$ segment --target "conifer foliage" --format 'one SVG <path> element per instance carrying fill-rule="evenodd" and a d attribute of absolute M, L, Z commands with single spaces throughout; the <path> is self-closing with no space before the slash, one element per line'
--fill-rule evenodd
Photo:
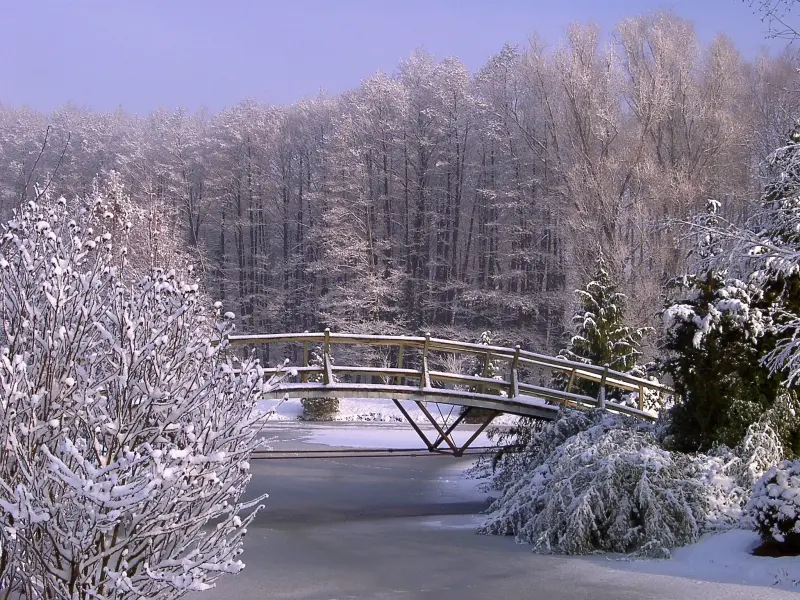
<path fill-rule="evenodd" d="M 761 268 L 754 273 L 754 279 L 761 287 L 778 331 L 776 346 L 766 357 L 766 363 L 772 371 L 786 377 L 791 385 L 800 378 L 800 274 L 800 123 L 790 137 L 788 144 L 774 152 L 768 160 L 768 172 L 770 179 L 763 196 L 756 247 L 750 247 L 750 253 L 760 259 L 756 266 Z"/>
<path fill-rule="evenodd" d="M 618 288 L 611 275 L 601 249 L 598 253 L 594 278 L 582 289 L 576 291 L 580 303 L 579 308 L 572 319 L 574 333 L 567 347 L 560 352 L 559 356 L 569 360 L 586 364 L 607 365 L 613 370 L 628 372 L 636 366 L 637 359 L 641 356 L 638 346 L 648 329 L 631 327 L 626 324 L 625 315 L 626 296 Z M 576 385 L 577 390 L 588 395 L 597 395 L 597 384 L 589 382 L 581 382 Z"/>
<path fill-rule="evenodd" d="M 220 574 L 240 572 L 242 539 L 262 497 L 245 504 L 240 500 L 250 476 L 248 460 L 257 438 L 256 401 L 269 385 L 257 360 L 233 360 L 227 349 L 227 334 L 233 328 L 231 312 L 217 318 L 199 296 L 198 285 L 180 281 L 172 272 L 154 271 L 134 284 L 127 283 L 124 245 L 117 246 L 131 226 L 118 221 L 109 204 L 99 197 L 74 206 L 64 201 L 26 204 L 2 229 L 0 240 L 0 518 L 0 589 L 31 599 L 177 598 L 189 591 L 207 589 Z"/>
<path fill-rule="evenodd" d="M 775 420 L 777 415 L 786 414 L 785 407 L 796 404 L 797 399 L 793 384 L 800 373 L 800 276 L 798 269 L 800 250 L 800 131 L 794 131 L 787 145 L 775 151 L 767 162 L 768 183 L 761 200 L 761 209 L 746 229 L 720 225 L 719 204 L 712 201 L 706 214 L 698 219 L 695 229 L 701 232 L 697 254 L 700 259 L 695 271 L 675 282 L 681 291 L 680 300 L 665 310 L 665 349 L 668 355 L 663 364 L 675 383 L 677 402 L 671 417 L 676 446 L 685 450 L 706 449 L 719 442 L 732 446 L 740 441 L 748 425 L 763 416 L 768 417 L 780 431 L 787 452 L 800 452 L 800 427 Z M 747 274 L 746 282 L 728 276 L 729 268 Z M 722 253 L 721 238 L 732 245 L 731 252 Z"/>

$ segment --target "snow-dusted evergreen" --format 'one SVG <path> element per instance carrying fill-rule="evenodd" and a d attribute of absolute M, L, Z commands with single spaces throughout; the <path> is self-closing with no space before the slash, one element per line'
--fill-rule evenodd
<path fill-rule="evenodd" d="M 687 450 L 701 450 L 710 448 L 717 442 L 734 445 L 741 440 L 749 424 L 754 422 L 773 404 L 782 382 L 760 363 L 773 342 L 771 318 L 760 307 L 763 294 L 758 287 L 726 276 L 725 272 L 709 270 L 704 273 L 686 276 L 677 282 L 682 300 L 664 310 L 664 348 L 666 355 L 661 367 L 671 375 L 676 393 L 676 403 L 671 412 L 676 447 Z"/>
<path fill-rule="evenodd" d="M 768 174 L 770 178 L 762 198 L 762 210 L 758 217 L 757 244 L 749 248 L 750 254 L 757 258 L 756 266 L 760 269 L 752 276 L 763 290 L 778 331 L 778 337 L 775 348 L 767 355 L 765 362 L 773 371 L 786 376 L 789 384 L 796 383 L 800 375 L 800 278 L 800 123 L 790 137 L 788 144 L 775 151 L 768 160 Z"/>
<path fill-rule="evenodd" d="M 736 229 L 718 216 L 719 202 L 709 202 L 707 212 L 695 221 L 694 228 L 699 234 L 695 272 L 675 280 L 677 301 L 664 311 L 665 336 L 663 345 L 666 355 L 661 365 L 675 383 L 677 405 L 672 411 L 676 447 L 688 450 L 705 449 L 718 442 L 733 445 L 740 441 L 748 425 L 772 409 L 779 397 L 795 395 L 786 385 L 792 383 L 794 357 L 799 347 L 795 343 L 800 324 L 800 280 L 795 270 L 800 251 L 795 230 L 800 223 L 797 172 L 798 147 L 796 134 L 792 143 L 773 154 L 768 163 L 770 179 L 762 199 L 762 209 L 747 229 Z M 797 428 L 782 427 L 782 437 L 789 452 L 800 451 Z M 745 280 L 729 276 L 730 271 L 738 272 Z"/>
<path fill-rule="evenodd" d="M 99 196 L 85 203 L 50 202 L 26 204 L 2 229 L 0 240 L 0 319 L 0 588 L 28 598 L 177 598 L 188 591 L 207 589 L 221 574 L 240 572 L 242 539 L 263 497 L 245 503 L 240 500 L 250 476 L 248 458 L 256 443 L 255 404 L 266 385 L 260 365 L 254 360 L 235 361 L 228 353 L 226 339 L 234 315 L 210 309 L 200 300 L 197 284 L 179 280 L 173 272 L 156 271 L 132 284 L 127 282 L 124 240 L 132 224 L 118 219 L 111 204 Z"/>
<path fill-rule="evenodd" d="M 783 450 L 776 435 L 768 426 L 760 425 L 751 428 L 744 443 L 734 453 L 721 446 L 712 454 L 695 456 L 669 452 L 661 448 L 652 426 L 598 411 L 587 413 L 565 410 L 559 419 L 533 434 L 532 441 L 523 453 L 504 457 L 494 481 L 501 494 L 490 508 L 488 520 L 479 532 L 516 536 L 517 540 L 531 544 L 536 551 L 572 554 L 609 551 L 668 558 L 671 548 L 694 542 L 703 531 L 737 525 L 754 478 L 781 456 Z"/>
<path fill-rule="evenodd" d="M 772 542 L 794 553 L 800 552 L 800 461 L 784 461 L 770 468 L 759 480 L 753 488 L 752 496 L 747 505 L 747 511 L 763 541 Z"/>
<path fill-rule="evenodd" d="M 572 318 L 573 334 L 567 347 L 560 352 L 559 356 L 572 361 L 601 366 L 606 365 L 617 371 L 628 372 L 636 366 L 637 359 L 641 356 L 638 346 L 648 329 L 632 327 L 626 324 L 625 312 L 626 298 L 612 278 L 601 249 L 599 249 L 593 279 L 584 288 L 576 291 L 580 305 Z M 576 390 L 593 396 L 597 394 L 598 387 L 596 383 L 581 381 L 575 386 Z"/>

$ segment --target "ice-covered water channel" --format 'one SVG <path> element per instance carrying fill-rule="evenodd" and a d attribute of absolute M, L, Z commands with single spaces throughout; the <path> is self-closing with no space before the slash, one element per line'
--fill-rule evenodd
<path fill-rule="evenodd" d="M 253 478 L 248 493 L 270 493 L 266 506 L 248 531 L 243 559 L 248 565 L 241 575 L 221 579 L 216 589 L 190 596 L 199 600 L 234 599 L 238 600 L 275 599 L 317 600 L 348 599 L 422 599 L 485 600 L 494 598 L 624 600 L 643 599 L 686 600 L 695 598 L 727 600 L 797 598 L 794 593 L 773 588 L 766 579 L 752 579 L 759 586 L 718 583 L 735 580 L 738 565 L 718 563 L 716 571 L 697 569 L 694 574 L 664 563 L 630 564 L 602 557 L 581 558 L 533 555 L 527 546 L 515 544 L 511 538 L 475 535 L 487 498 L 463 472 L 473 459 L 448 456 L 327 458 L 253 461 Z M 275 450 L 323 449 L 329 447 L 420 447 L 419 439 L 407 425 L 360 423 L 308 424 L 284 421 L 271 424 L 264 434 Z M 702 550 L 694 549 L 693 563 L 702 562 Z"/>

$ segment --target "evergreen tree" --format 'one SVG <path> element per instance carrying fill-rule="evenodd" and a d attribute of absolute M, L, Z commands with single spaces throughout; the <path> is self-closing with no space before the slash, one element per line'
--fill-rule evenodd
<path fill-rule="evenodd" d="M 772 375 L 761 359 L 775 344 L 770 318 L 759 308 L 764 298 L 757 287 L 726 276 L 725 271 L 710 270 L 687 276 L 674 283 L 682 289 L 682 301 L 666 309 L 664 316 L 666 330 L 664 348 L 669 355 L 662 363 L 662 369 L 672 377 L 676 403 L 670 412 L 670 428 L 675 448 L 685 451 L 709 450 L 716 442 L 732 447 L 743 439 L 748 426 L 759 419 L 773 404 L 781 388 L 781 378 Z"/>
<path fill-rule="evenodd" d="M 790 136 L 788 144 L 772 153 L 767 163 L 767 171 L 770 178 L 762 197 L 762 210 L 758 218 L 760 227 L 758 231 L 759 246 L 750 251 L 758 260 L 758 270 L 753 273 L 753 279 L 763 289 L 763 303 L 768 309 L 778 331 L 777 347 L 766 357 L 766 362 L 774 372 L 781 372 L 792 384 L 800 374 L 800 344 L 797 340 L 800 329 L 800 123 Z"/>
<path fill-rule="evenodd" d="M 749 423 L 762 418 L 768 418 L 779 432 L 785 447 L 790 454 L 800 453 L 800 423 L 796 417 L 797 392 L 793 384 L 800 373 L 800 344 L 797 339 L 800 328 L 800 159 L 800 129 L 795 128 L 787 144 L 774 152 L 767 161 L 768 182 L 761 199 L 761 210 L 755 219 L 756 225 L 732 232 L 719 227 L 716 202 L 697 225 L 702 234 L 698 250 L 701 261 L 696 273 L 682 278 L 683 300 L 665 310 L 666 335 L 665 348 L 670 354 L 662 366 L 674 379 L 678 402 L 672 411 L 672 427 L 677 447 L 688 450 L 705 449 L 718 442 L 732 445 L 740 442 Z M 750 274 L 747 283 L 728 277 L 722 263 L 717 234 L 724 231 L 733 240 L 735 253 L 749 257 L 744 265 L 733 265 Z"/>
<path fill-rule="evenodd" d="M 575 291 L 580 301 L 579 307 L 572 319 L 574 332 L 567 347 L 560 352 L 559 356 L 571 361 L 594 365 L 608 365 L 612 369 L 624 372 L 632 370 L 641 354 L 637 348 L 648 328 L 636 328 L 625 325 L 625 314 L 626 295 L 619 291 L 610 274 L 601 250 L 599 250 L 594 278 L 583 289 Z M 598 384 L 585 381 L 577 381 L 572 390 L 595 397 L 599 390 Z M 564 377 L 560 374 L 556 379 L 559 384 L 565 385 Z"/>

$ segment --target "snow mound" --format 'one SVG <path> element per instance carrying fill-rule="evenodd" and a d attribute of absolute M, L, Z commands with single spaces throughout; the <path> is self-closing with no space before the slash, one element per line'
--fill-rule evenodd
<path fill-rule="evenodd" d="M 615 560 L 606 557 L 602 559 L 604 565 L 620 570 L 685 578 L 694 580 L 742 585 L 771 587 L 793 591 L 800 591 L 800 557 L 776 558 L 753 556 L 751 551 L 761 543 L 756 532 L 734 529 L 720 533 L 703 535 L 696 543 L 675 549 L 670 560 L 623 559 Z"/>

